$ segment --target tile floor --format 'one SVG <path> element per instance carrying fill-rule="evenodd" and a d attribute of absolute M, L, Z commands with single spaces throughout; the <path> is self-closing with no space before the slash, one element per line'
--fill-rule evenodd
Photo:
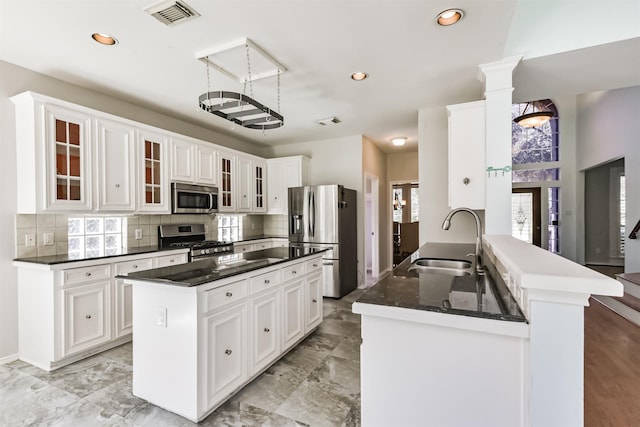
<path fill-rule="evenodd" d="M 357 290 L 339 300 L 324 299 L 324 321 L 313 334 L 198 425 L 207 426 L 360 426 L 360 367 L 359 356 L 360 334 L 360 316 L 351 312 L 351 304 L 364 290 Z M 196 424 L 135 397 L 131 393 L 132 369 L 131 342 L 52 372 L 47 372 L 20 361 L 13 362 L 0 366 L 0 426 L 95 426 L 99 425 L 120 426 L 191 426 Z"/>

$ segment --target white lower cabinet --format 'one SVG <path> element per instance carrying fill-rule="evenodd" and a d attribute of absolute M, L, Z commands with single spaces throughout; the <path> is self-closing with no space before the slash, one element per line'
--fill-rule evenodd
<path fill-rule="evenodd" d="M 111 281 L 109 280 L 62 290 L 63 298 L 63 314 L 64 345 L 63 357 L 84 350 L 106 342 L 111 339 L 111 318 L 110 314 L 111 302 Z"/>
<path fill-rule="evenodd" d="M 280 290 L 275 290 L 254 298 L 250 302 L 250 344 L 251 352 L 250 367 L 252 372 L 260 371 L 279 356 L 281 352 L 280 323 L 279 319 L 280 309 Z"/>
<path fill-rule="evenodd" d="M 203 419 L 260 374 L 313 331 L 322 320 L 322 270 L 312 266 L 321 266 L 322 254 L 317 254 L 306 258 L 272 266 L 193 287 L 174 286 L 128 278 L 124 281 L 133 285 L 134 340 L 133 395 L 196 422 Z M 166 323 L 158 325 L 158 309 L 165 315 Z"/>
<path fill-rule="evenodd" d="M 18 281 L 18 324 L 19 358 L 24 361 L 47 371 L 53 370 L 131 340 L 133 320 L 132 313 L 132 285 L 114 276 L 157 267 L 159 263 L 173 261 L 172 265 L 187 261 L 187 253 L 183 251 L 172 251 L 158 258 L 156 252 L 118 257 L 118 262 L 105 263 L 105 260 L 81 261 L 43 266 L 39 264 L 16 262 Z"/>
<path fill-rule="evenodd" d="M 215 404 L 243 383 L 247 379 L 246 322 L 246 308 L 243 304 L 221 313 L 211 316 L 205 319 L 206 338 L 205 351 L 207 362 L 207 373 L 206 377 L 207 389 L 207 401 L 208 405 Z"/>
<path fill-rule="evenodd" d="M 304 279 L 300 279 L 292 282 L 284 287 L 283 292 L 283 308 L 284 320 L 283 343 L 283 348 L 287 349 L 304 336 L 305 332 L 304 294 Z"/>

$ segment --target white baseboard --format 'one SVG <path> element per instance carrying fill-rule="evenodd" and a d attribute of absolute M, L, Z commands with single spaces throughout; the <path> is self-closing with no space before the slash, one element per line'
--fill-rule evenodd
<path fill-rule="evenodd" d="M 0 358 L 0 365 L 1 365 L 12 362 L 19 359 L 19 354 L 17 353 L 12 355 L 11 355 Z"/>
<path fill-rule="evenodd" d="M 613 298 L 606 296 L 595 295 L 592 297 L 613 311 L 636 325 L 640 326 L 640 312 L 636 311 L 630 307 L 620 302 Z"/>

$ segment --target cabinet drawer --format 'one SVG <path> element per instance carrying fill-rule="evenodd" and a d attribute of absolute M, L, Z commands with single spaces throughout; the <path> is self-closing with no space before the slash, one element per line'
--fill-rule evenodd
<path fill-rule="evenodd" d="M 268 289 L 279 284 L 280 282 L 280 271 L 276 270 L 271 272 L 262 274 L 258 276 L 252 277 L 250 280 L 250 293 L 254 294 L 263 290 Z"/>
<path fill-rule="evenodd" d="M 253 250 L 260 250 L 267 249 L 272 247 L 272 245 L 271 241 L 260 241 L 253 244 Z"/>
<path fill-rule="evenodd" d="M 131 261 L 118 263 L 115 267 L 116 271 L 116 275 L 128 274 L 128 273 L 132 272 L 145 270 L 153 268 L 153 258 L 148 258 L 146 259 L 142 259 Z"/>
<path fill-rule="evenodd" d="M 237 253 L 250 252 L 254 250 L 254 245 L 252 244 L 244 244 L 240 245 L 234 245 L 234 252 Z"/>
<path fill-rule="evenodd" d="M 108 264 L 64 270 L 62 273 L 63 277 L 63 285 L 67 285 L 80 284 L 100 279 L 110 278 L 110 265 Z"/>
<path fill-rule="evenodd" d="M 247 296 L 247 283 L 244 279 L 243 281 L 237 282 L 218 288 L 206 292 L 206 305 L 205 310 L 206 312 L 229 305 L 241 300 Z"/>
<path fill-rule="evenodd" d="M 286 281 L 300 277 L 305 274 L 305 268 L 304 263 L 299 263 L 283 268 L 282 271 L 282 282 Z"/>
<path fill-rule="evenodd" d="M 306 273 L 310 273 L 321 270 L 322 268 L 322 260 L 320 259 L 316 259 L 308 261 L 305 264 L 305 271 Z"/>
<path fill-rule="evenodd" d="M 163 267 L 181 264 L 187 262 L 187 253 L 181 253 L 179 254 L 160 256 L 155 259 L 155 267 Z"/>

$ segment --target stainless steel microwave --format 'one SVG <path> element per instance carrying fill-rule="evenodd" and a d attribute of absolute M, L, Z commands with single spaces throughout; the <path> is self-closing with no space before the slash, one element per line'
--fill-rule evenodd
<path fill-rule="evenodd" d="M 193 214 L 214 213 L 218 211 L 218 188 L 214 186 L 207 186 L 178 183 L 171 183 L 172 193 L 172 213 L 183 214 Z"/>

